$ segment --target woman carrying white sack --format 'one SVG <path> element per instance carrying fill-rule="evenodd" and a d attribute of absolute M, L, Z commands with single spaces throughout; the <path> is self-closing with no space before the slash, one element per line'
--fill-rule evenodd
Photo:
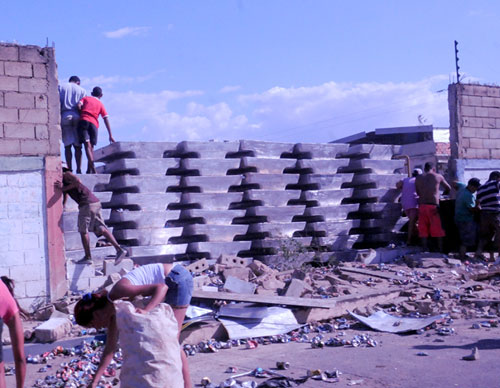
<path fill-rule="evenodd" d="M 119 330 L 126 325 L 135 324 L 142 327 L 141 318 L 147 318 L 152 314 L 158 314 L 156 307 L 164 302 L 170 306 L 163 305 L 159 307 L 175 318 L 177 324 L 175 333 L 177 334 L 176 342 L 182 362 L 182 374 L 185 388 L 192 387 L 186 355 L 178 344 L 179 337 L 183 321 L 192 296 L 193 282 L 191 273 L 180 265 L 158 263 L 140 266 L 127 274 L 119 281 L 115 285 L 109 293 L 105 290 L 97 293 L 87 294 L 75 305 L 75 319 L 78 324 L 85 327 L 104 328 L 108 329 L 106 342 L 101 361 L 94 377 L 91 387 L 97 387 L 100 378 L 112 360 L 117 347 Z M 133 314 L 126 314 L 132 306 L 113 302 L 123 298 L 132 299 L 138 296 L 151 297 L 145 308 L 134 308 Z M 137 335 L 146 338 L 150 338 L 151 346 L 156 344 L 155 338 L 165 336 L 166 328 L 155 328 L 155 319 L 148 319 L 150 330 L 159 330 L 158 333 L 146 333 L 138 331 Z M 128 338 L 121 337 L 121 342 L 125 363 L 128 352 L 125 348 Z M 127 382 L 122 379 L 122 384 Z M 162 383 L 167 384 L 168 380 Z"/>

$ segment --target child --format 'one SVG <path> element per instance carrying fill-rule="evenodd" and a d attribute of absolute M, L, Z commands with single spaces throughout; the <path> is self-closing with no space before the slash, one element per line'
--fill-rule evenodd
<path fill-rule="evenodd" d="M 80 112 L 80 121 L 78 125 L 78 134 L 80 143 L 85 145 L 86 154 L 88 161 L 87 174 L 91 173 L 96 174 L 94 163 L 93 149 L 97 142 L 99 122 L 98 123 L 99 114 L 103 119 L 109 135 L 109 139 L 110 143 L 116 142 L 115 141 L 112 134 L 107 112 L 104 107 L 100 99 L 103 95 L 102 89 L 99 87 L 94 87 L 90 97 L 85 97 L 80 100 L 78 104 L 78 108 Z"/>

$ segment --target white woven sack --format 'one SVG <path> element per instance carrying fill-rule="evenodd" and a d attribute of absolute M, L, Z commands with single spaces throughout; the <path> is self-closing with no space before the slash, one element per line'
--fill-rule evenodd
<path fill-rule="evenodd" d="M 118 300 L 115 304 L 117 313 L 116 317 L 119 334 L 119 340 L 123 355 L 123 362 L 120 376 L 121 388 L 180 388 L 184 386 L 182 374 L 182 368 L 178 338 L 178 325 L 171 307 L 163 302 L 147 314 L 140 314 L 135 312 L 135 307 L 129 302 Z"/>

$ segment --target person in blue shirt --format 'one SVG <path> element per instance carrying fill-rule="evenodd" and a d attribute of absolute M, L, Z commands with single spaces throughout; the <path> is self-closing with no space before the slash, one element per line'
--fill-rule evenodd
<path fill-rule="evenodd" d="M 460 239 L 459 258 L 462 260 L 466 259 L 467 248 L 475 246 L 477 241 L 477 224 L 474 219 L 474 214 L 478 212 L 478 209 L 476 205 L 476 192 L 480 185 L 479 179 L 475 178 L 470 178 L 466 187 L 459 190 L 456 197 L 455 208 L 455 222 L 459 233 Z"/>

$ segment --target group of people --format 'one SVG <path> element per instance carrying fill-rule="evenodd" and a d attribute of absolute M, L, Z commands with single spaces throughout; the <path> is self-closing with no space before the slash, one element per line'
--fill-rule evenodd
<path fill-rule="evenodd" d="M 59 85 L 59 89 L 61 113 L 61 122 L 62 136 L 65 152 L 65 157 L 68 168 L 72 171 L 72 147 L 75 149 L 76 173 L 81 175 L 82 151 L 82 145 L 84 145 L 87 159 L 88 161 L 86 173 L 96 173 L 93 151 L 98 139 L 99 117 L 100 115 L 103 119 L 109 135 L 109 142 L 115 142 L 112 133 L 108 114 L 103 104 L 100 100 L 103 96 L 103 92 L 101 88 L 97 86 L 93 88 L 91 96 L 86 96 L 86 90 L 80 86 L 80 79 L 76 76 L 71 76 L 68 83 Z"/>
<path fill-rule="evenodd" d="M 479 178 L 472 178 L 465 184 L 454 181 L 452 185 L 456 192 L 454 215 L 454 221 L 458 231 L 460 239 L 459 258 L 466 259 L 467 248 L 476 247 L 475 256 L 484 259 L 483 251 L 493 237 L 500 255 L 500 171 L 493 171 L 490 175 L 487 182 L 481 185 Z M 429 251 L 429 238 L 436 238 L 439 251 L 443 252 L 443 239 L 445 232 L 442 226 L 439 208 L 440 202 L 440 188 L 445 195 L 453 189 L 443 176 L 437 172 L 433 163 L 427 162 L 424 167 L 424 172 L 417 168 L 413 170 L 412 176 L 404 179 L 397 184 L 397 188 L 401 190 L 401 203 L 404 211 L 409 219 L 408 228 L 407 245 L 413 244 L 417 235 L 421 240 L 424 251 Z"/>

